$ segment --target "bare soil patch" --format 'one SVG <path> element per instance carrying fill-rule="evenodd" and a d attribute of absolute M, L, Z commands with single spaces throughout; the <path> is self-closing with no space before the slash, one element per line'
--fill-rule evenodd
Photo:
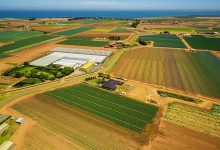
<path fill-rule="evenodd" d="M 207 135 L 199 133 L 193 131 L 180 126 L 175 125 L 164 121 L 161 125 L 160 130 L 160 135 L 156 138 L 154 140 L 150 145 L 148 148 L 155 150 L 169 150 L 173 149 L 184 150 L 188 149 L 189 150 L 218 150 L 220 147 L 220 139 L 211 137 Z"/>

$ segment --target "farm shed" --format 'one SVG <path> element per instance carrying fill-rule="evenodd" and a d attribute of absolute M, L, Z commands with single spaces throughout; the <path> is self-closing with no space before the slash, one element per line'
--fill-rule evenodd
<path fill-rule="evenodd" d="M 16 121 L 16 123 L 22 124 L 24 122 L 24 118 L 18 118 Z"/>
<path fill-rule="evenodd" d="M 0 145 L 0 150 L 12 150 L 14 148 L 15 144 L 13 142 L 9 141 L 5 141 L 4 143 Z"/>
<path fill-rule="evenodd" d="M 95 64 L 95 62 L 94 61 L 90 61 L 84 64 L 84 65 L 80 67 L 80 70 L 85 71 L 87 70 Z"/>
<path fill-rule="evenodd" d="M 0 126 L 0 135 L 2 135 L 9 127 L 10 126 L 6 123 L 2 124 Z"/>

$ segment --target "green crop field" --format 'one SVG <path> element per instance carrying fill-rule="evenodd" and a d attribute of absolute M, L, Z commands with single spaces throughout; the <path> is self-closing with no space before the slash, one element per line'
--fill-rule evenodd
<path fill-rule="evenodd" d="M 117 28 L 113 30 L 109 33 L 132 33 L 132 31 L 125 29 L 121 28 Z"/>
<path fill-rule="evenodd" d="M 75 86 L 61 89 L 46 93 L 47 95 L 55 98 L 58 100 L 63 101 L 69 104 L 98 116 L 102 117 L 113 122 L 118 125 L 138 132 L 142 132 L 148 124 L 152 123 L 158 109 L 156 106 L 139 102 L 133 99 L 125 97 L 120 96 L 107 91 L 103 90 L 83 84 Z"/>
<path fill-rule="evenodd" d="M 165 116 L 165 120 L 166 120 L 172 123 L 188 128 L 195 131 L 211 135 L 220 138 L 220 124 L 219 119 L 220 121 L 220 116 L 212 114 L 210 111 L 203 110 L 182 104 L 172 103 L 168 105 L 168 109 Z"/>
<path fill-rule="evenodd" d="M 138 37 L 141 39 L 139 40 L 148 41 L 154 41 L 154 47 L 164 47 L 179 48 L 185 48 L 185 46 L 181 41 L 176 35 L 166 34 L 160 34 L 156 35 L 147 35 Z"/>
<path fill-rule="evenodd" d="M 168 28 L 156 28 L 153 30 L 162 32 L 164 31 L 175 32 L 192 32 L 195 30 L 191 27 L 172 27 Z"/>
<path fill-rule="evenodd" d="M 14 41 L 22 39 L 29 38 L 34 36 L 38 36 L 43 34 L 42 32 L 36 31 L 7 31 L 3 32 L 0 32 L 0 42 L 7 42 Z"/>
<path fill-rule="evenodd" d="M 142 48 L 140 49 L 127 51 L 121 59 L 115 66 L 111 72 L 116 76 L 128 79 L 132 79 L 151 84 L 155 84 L 188 92 L 193 93 L 198 93 L 207 96 L 213 97 L 220 98 L 220 60 L 210 52 L 187 52 L 180 50 L 163 49 L 149 48 Z"/>
<path fill-rule="evenodd" d="M 184 37 L 184 38 L 191 47 L 195 49 L 211 50 L 220 50 L 220 38 L 208 38 L 201 35 L 193 35 L 190 37 Z"/>
<path fill-rule="evenodd" d="M 93 39 L 93 37 L 89 37 L 83 36 L 85 37 L 81 36 L 75 36 L 77 37 L 72 37 L 66 40 L 59 43 L 57 44 L 70 45 L 85 46 L 100 47 L 102 47 L 108 44 L 108 42 L 106 41 L 95 41 L 91 40 Z"/>
<path fill-rule="evenodd" d="M 0 54 L 0 59 L 6 58 L 10 56 L 4 54 Z"/>
<path fill-rule="evenodd" d="M 53 33 L 56 35 L 70 36 L 83 32 L 93 29 L 93 27 L 79 27 L 81 28 L 76 28 L 64 31 L 59 32 L 57 33 Z"/>
<path fill-rule="evenodd" d="M 114 30 L 114 28 L 108 27 L 99 27 L 92 29 L 91 32 L 96 32 L 101 33 L 99 32 L 105 33 L 112 32 L 110 31 Z"/>
<path fill-rule="evenodd" d="M 44 36 L 39 36 L 35 37 L 22 40 L 17 41 L 14 43 L 13 43 L 6 45 L 0 47 L 0 52 L 9 52 L 16 51 L 25 47 L 32 46 L 32 45 L 47 41 L 58 37 L 60 36 L 42 35 Z"/>

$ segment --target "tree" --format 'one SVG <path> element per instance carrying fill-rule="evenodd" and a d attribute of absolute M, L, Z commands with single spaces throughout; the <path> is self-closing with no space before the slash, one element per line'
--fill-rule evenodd
<path fill-rule="evenodd" d="M 63 75 L 61 72 L 59 72 L 56 74 L 56 78 L 60 78 L 64 76 Z"/>
<path fill-rule="evenodd" d="M 64 67 L 61 71 L 63 74 L 68 75 L 72 73 L 73 71 L 74 73 L 74 69 L 70 67 Z"/>
<path fill-rule="evenodd" d="M 24 66 L 27 66 L 31 64 L 28 62 L 24 62 Z"/>

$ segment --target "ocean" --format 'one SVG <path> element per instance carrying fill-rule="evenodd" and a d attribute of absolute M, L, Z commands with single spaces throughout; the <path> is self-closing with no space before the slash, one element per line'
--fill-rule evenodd
<path fill-rule="evenodd" d="M 220 16 L 220 10 L 218 11 L 212 11 L 194 10 L 182 10 L 162 11 L 155 11 L 157 10 L 151 11 L 49 11 L 41 10 L 43 11 L 37 10 L 39 11 L 33 10 L 34 11 L 28 10 L 30 11 L 15 10 L 11 11 L 7 10 L 0 10 L 0 18 L 44 18 L 49 17 L 53 18 L 57 17 L 61 18 L 62 17 L 99 17 L 118 18 L 134 18 L 151 17 L 155 17 L 174 16 Z"/>

